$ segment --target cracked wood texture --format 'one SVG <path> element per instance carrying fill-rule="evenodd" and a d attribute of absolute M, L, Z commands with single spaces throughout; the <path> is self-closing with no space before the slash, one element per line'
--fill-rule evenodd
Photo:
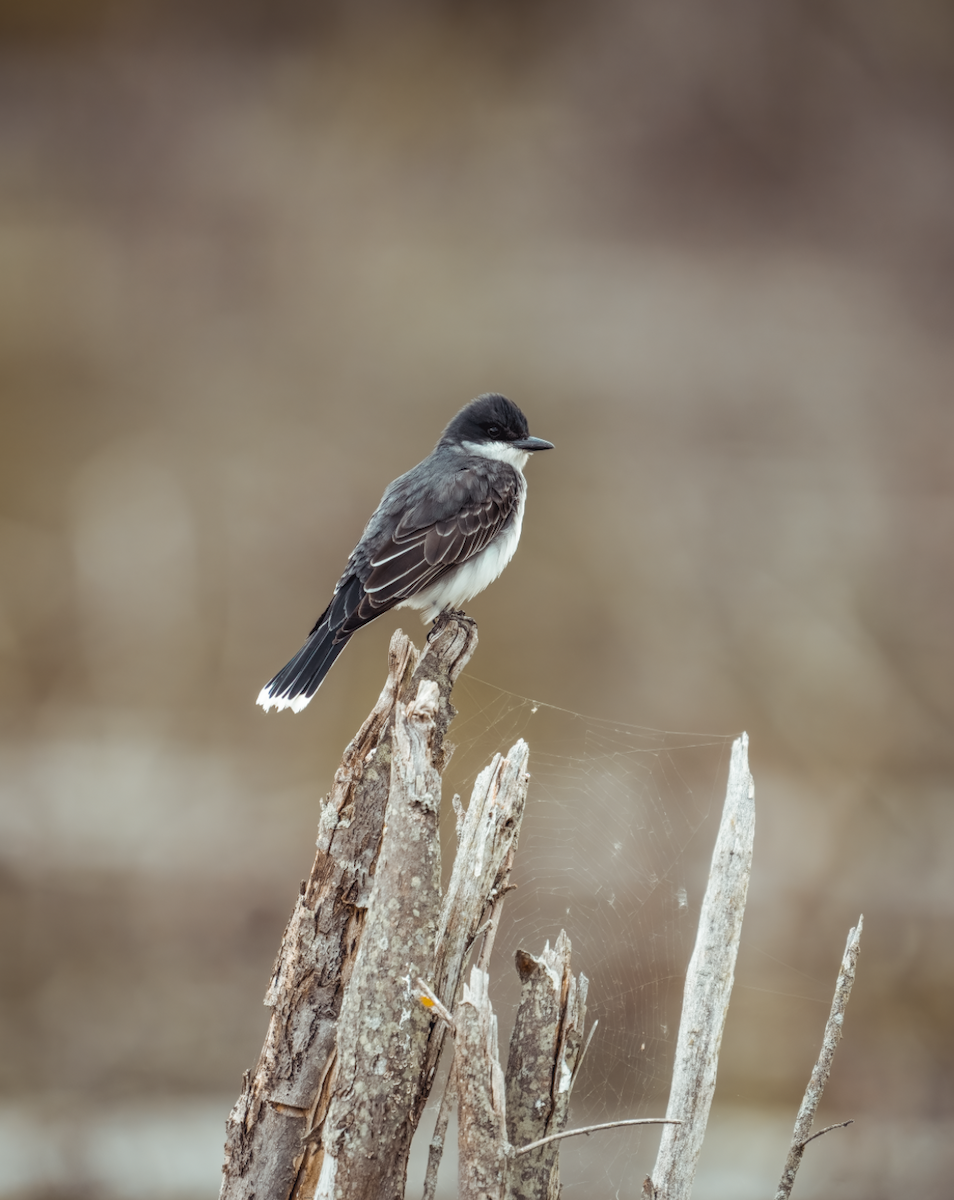
<path fill-rule="evenodd" d="M 459 819 L 458 846 L 437 933 L 434 978 L 426 981 L 444 1005 L 452 1012 L 458 995 L 465 960 L 476 933 L 503 899 L 507 888 L 524 811 L 530 777 L 527 771 L 529 748 L 520 738 L 505 757 L 497 753 L 476 779 L 466 813 Z M 447 1027 L 442 1022 L 435 1024 L 428 1051 L 427 1070 L 430 1077 L 435 1072 Z"/>
<path fill-rule="evenodd" d="M 465 960 L 478 931 L 486 928 L 479 966 L 489 961 L 496 924 L 508 885 L 526 801 L 529 776 L 526 770 L 529 752 L 526 742 L 519 738 L 506 757 L 497 754 L 478 776 L 465 814 L 457 806 L 457 851 L 442 910 L 436 945 L 434 975 L 429 985 L 447 1009 L 453 1011 Z M 450 1110 L 450 1097 L 457 1094 L 452 1074 L 446 1085 L 430 1146 L 424 1189 L 425 1200 L 434 1195 Z M 447 1030 L 442 1020 L 433 1024 L 424 1071 L 428 1090 L 435 1074 Z"/>
<path fill-rule="evenodd" d="M 416 699 L 396 709 L 392 742 L 391 787 L 384 837 L 374 879 L 362 943 L 343 1002 L 338 1026 L 338 1062 L 334 1092 L 322 1130 L 323 1155 L 314 1200 L 363 1200 L 367 1197 L 398 1200 L 404 1195 L 407 1156 L 415 1125 L 410 1117 L 422 1088 L 422 1069 L 433 1016 L 418 1000 L 416 979 L 431 970 L 441 900 L 439 822 L 442 778 L 433 763 L 433 741 L 438 704 L 437 684 L 422 680 Z"/>
<path fill-rule="evenodd" d="M 582 974 L 578 980 L 570 971 L 571 942 L 562 930 L 552 950 L 548 943 L 539 958 L 518 949 L 515 963 L 524 986 L 511 1038 L 506 1076 L 506 1112 L 509 1140 L 516 1149 L 566 1129 L 571 1087 L 582 1046 L 588 981 Z M 513 1200 L 559 1200 L 559 1142 L 553 1142 L 514 1159 L 511 1164 L 508 1196 Z"/>
<path fill-rule="evenodd" d="M 477 967 L 472 967 L 469 984 L 464 984 L 462 996 L 455 1013 L 458 1092 L 458 1200 L 507 1200 L 511 1148 L 507 1142 L 505 1082 L 498 1055 L 497 1019 L 493 1012 L 488 992 L 489 976 Z"/>
<path fill-rule="evenodd" d="M 333 1101 L 322 1130 L 323 1154 L 318 1175 L 310 1171 L 309 1186 L 300 1193 L 319 1200 L 399 1200 L 404 1195 L 408 1151 L 433 1082 L 445 1027 L 417 998 L 417 977 L 437 979 L 439 996 L 449 1009 L 456 994 L 466 956 L 489 908 L 502 896 L 510 870 L 527 793 L 527 744 L 519 740 L 506 758 L 498 754 L 477 778 L 461 834 L 447 897 L 441 905 L 439 841 L 440 776 L 429 757 L 427 710 L 432 684 L 423 684 L 417 702 L 396 713 L 392 759 L 391 794 L 363 941 L 345 997 L 338 1026 L 338 1067 Z"/>
<path fill-rule="evenodd" d="M 755 822 L 754 787 L 747 760 L 748 738 L 744 733 L 733 743 L 725 802 L 700 915 L 696 941 L 687 972 L 667 1118 L 681 1121 L 681 1125 L 665 1125 L 653 1173 L 644 1183 L 643 1196 L 652 1200 L 689 1200 L 715 1087 L 719 1052 L 731 992 L 751 869 Z"/>
<path fill-rule="evenodd" d="M 391 784 L 392 731 L 396 706 L 416 695 L 422 680 L 437 685 L 436 707 L 430 741 L 434 769 L 442 771 L 450 752 L 443 739 L 454 714 L 450 701 L 451 688 L 477 645 L 476 625 L 467 618 L 454 616 L 437 623 L 422 657 L 400 630 L 394 634 L 389 651 L 389 678 L 373 710 L 347 749 L 321 813 L 315 863 L 286 928 L 265 1002 L 273 1010 L 267 1035 L 255 1072 L 246 1072 L 241 1093 L 228 1119 L 221 1200 L 285 1200 L 292 1195 L 314 1194 L 312 1169 L 322 1156 L 311 1131 L 321 1125 L 333 1092 L 336 1073 L 336 1032 L 342 1002 L 361 943 Z"/>

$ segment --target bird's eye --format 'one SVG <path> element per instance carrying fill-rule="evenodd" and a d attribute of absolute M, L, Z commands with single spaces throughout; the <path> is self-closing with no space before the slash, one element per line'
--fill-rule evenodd
<path fill-rule="evenodd" d="M 488 426 L 486 431 L 489 437 L 498 438 L 502 433 L 501 426 L 494 424 Z"/>

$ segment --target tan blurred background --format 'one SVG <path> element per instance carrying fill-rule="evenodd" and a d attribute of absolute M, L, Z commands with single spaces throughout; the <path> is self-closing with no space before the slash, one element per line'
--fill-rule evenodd
<path fill-rule="evenodd" d="M 306 713 L 265 717 L 252 701 L 310 628 L 386 482 L 427 454 L 447 418 L 478 391 L 506 391 L 557 449 L 529 465 L 530 503 L 520 552 L 503 579 L 470 606 L 482 636 L 472 672 L 499 687 L 576 711 L 666 730 L 750 731 L 759 809 L 755 867 L 733 1008 L 724 1044 L 716 1118 L 696 1191 L 701 1200 L 770 1195 L 819 1039 L 848 926 L 866 914 L 861 967 L 823 1116 L 858 1124 L 813 1144 L 796 1188 L 803 1197 L 949 1197 L 954 1160 L 954 404 L 954 5 L 948 0 L 818 0 L 812 3 L 596 0 L 592 4 L 254 0 L 3 0 L 0 4 L 0 939 L 0 1196 L 215 1196 L 225 1113 L 265 1031 L 261 998 L 287 911 L 311 860 L 318 805 L 341 749 L 378 694 L 393 617 L 358 637 Z M 613 1181 L 601 1173 L 571 1195 L 634 1195 L 653 1157 L 646 1141 Z M 695 883 L 711 845 L 710 826 L 686 859 Z"/>

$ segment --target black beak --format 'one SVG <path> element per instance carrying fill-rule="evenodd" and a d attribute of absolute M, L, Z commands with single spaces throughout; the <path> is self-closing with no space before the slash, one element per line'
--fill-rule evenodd
<path fill-rule="evenodd" d="M 535 452 L 554 448 L 553 443 L 536 437 L 529 436 L 524 438 L 518 439 L 511 443 L 515 448 L 529 452 Z"/>

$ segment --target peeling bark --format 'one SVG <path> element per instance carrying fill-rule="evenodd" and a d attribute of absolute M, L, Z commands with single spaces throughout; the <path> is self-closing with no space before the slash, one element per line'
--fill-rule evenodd
<path fill-rule="evenodd" d="M 506 1200 L 511 1148 L 506 1137 L 505 1085 L 498 1054 L 497 1019 L 493 1012 L 488 993 L 489 976 L 475 966 L 471 972 L 469 985 L 465 984 L 456 1015 L 456 1048 L 459 1106 L 458 1144 L 459 1148 L 458 1200 Z"/>
<path fill-rule="evenodd" d="M 507 1071 L 506 1113 L 509 1140 L 514 1147 L 522 1147 L 566 1129 L 571 1086 L 582 1046 L 588 981 L 582 974 L 578 980 L 570 971 L 571 943 L 562 930 L 552 950 L 548 943 L 539 958 L 518 950 L 515 961 L 524 987 L 511 1038 Z M 556 1200 L 559 1196 L 559 1142 L 553 1142 L 515 1158 L 511 1166 L 509 1195 L 515 1200 Z"/>
<path fill-rule="evenodd" d="M 565 932 L 538 957 L 520 950 L 516 961 L 524 986 L 510 1047 L 506 1081 L 498 1058 L 497 1031 L 486 972 L 526 802 L 528 749 L 522 740 L 480 772 L 466 813 L 458 813 L 458 847 L 446 898 L 441 900 L 439 823 L 442 774 L 453 748 L 443 740 L 453 715 L 450 690 L 476 645 L 476 627 L 457 614 L 438 621 L 422 657 L 400 632 L 391 640 L 388 681 L 372 712 L 347 750 L 321 813 L 315 863 L 287 925 L 266 998 L 273 1014 L 256 1071 L 245 1073 L 241 1094 L 228 1120 L 222 1200 L 403 1200 L 409 1147 L 433 1081 L 447 1030 L 453 1030 L 459 1118 L 460 1200 L 557 1200 L 559 1139 L 648 1120 L 634 1118 L 567 1132 L 570 1090 L 582 1059 L 587 980 L 570 972 L 570 943 Z M 642 1193 L 657 1200 L 688 1200 L 714 1088 L 719 1048 L 731 989 L 751 861 L 754 809 L 744 734 L 734 745 L 727 796 L 685 991 L 667 1125 L 654 1172 Z M 425 1185 L 433 1193 L 443 1137 L 439 1118 Z M 479 934 L 485 934 L 479 962 L 462 988 L 464 965 Z"/>
<path fill-rule="evenodd" d="M 407 1156 L 416 1123 L 412 1119 L 422 1087 L 422 1070 L 432 1018 L 417 996 L 417 978 L 431 969 L 440 904 L 440 845 L 438 831 L 442 779 L 433 764 L 432 747 L 438 697 L 437 684 L 423 680 L 416 699 L 405 707 L 398 705 L 393 731 L 390 798 L 387 809 L 386 829 L 374 879 L 363 939 L 339 1018 L 337 1081 L 322 1132 L 325 1182 L 317 1185 L 315 1200 L 359 1200 L 373 1196 L 385 1200 L 401 1200 L 404 1194 Z M 326 1163 L 329 1156 L 338 1160 L 333 1168 Z"/>
<path fill-rule="evenodd" d="M 526 771 L 529 749 L 521 738 L 504 758 L 498 754 L 476 779 L 466 814 L 458 809 L 458 844 L 452 873 L 442 910 L 435 957 L 434 990 L 445 1009 L 453 1008 L 466 958 L 478 931 L 486 928 L 478 965 L 486 969 L 509 880 L 525 806 L 529 776 Z M 452 1063 L 431 1141 L 423 1194 L 424 1200 L 433 1200 L 451 1110 L 456 1100 L 456 1068 Z M 428 1085 L 433 1079 L 448 1027 L 440 1021 L 433 1026 L 426 1065 Z"/>
<path fill-rule="evenodd" d="M 502 901 L 507 889 L 525 806 L 529 777 L 527 770 L 529 751 L 526 743 L 520 738 L 505 757 L 498 753 L 476 779 L 468 807 L 460 824 L 457 852 L 441 914 L 435 953 L 435 973 L 430 985 L 443 1003 L 452 1010 L 457 998 L 466 957 L 479 930 Z M 429 1050 L 427 1067 L 430 1074 L 435 1071 L 445 1032 L 444 1026 L 436 1026 Z"/>
<path fill-rule="evenodd" d="M 345 753 L 320 817 L 316 859 L 287 925 L 265 1002 L 273 1010 L 265 1043 L 255 1070 L 244 1075 L 242 1091 L 228 1119 L 221 1200 L 286 1200 L 313 1185 L 311 1168 L 321 1156 L 313 1132 L 322 1121 L 334 1088 L 337 1060 L 335 1043 L 339 1013 L 362 937 L 391 783 L 391 741 L 395 706 L 416 694 L 421 680 L 431 680 L 438 688 L 431 747 L 435 766 L 442 771 L 452 751 L 443 741 L 454 712 L 449 699 L 453 684 L 476 647 L 476 625 L 464 617 L 452 617 L 436 625 L 423 657 L 399 630 L 390 641 L 388 681 L 371 713 Z"/>

